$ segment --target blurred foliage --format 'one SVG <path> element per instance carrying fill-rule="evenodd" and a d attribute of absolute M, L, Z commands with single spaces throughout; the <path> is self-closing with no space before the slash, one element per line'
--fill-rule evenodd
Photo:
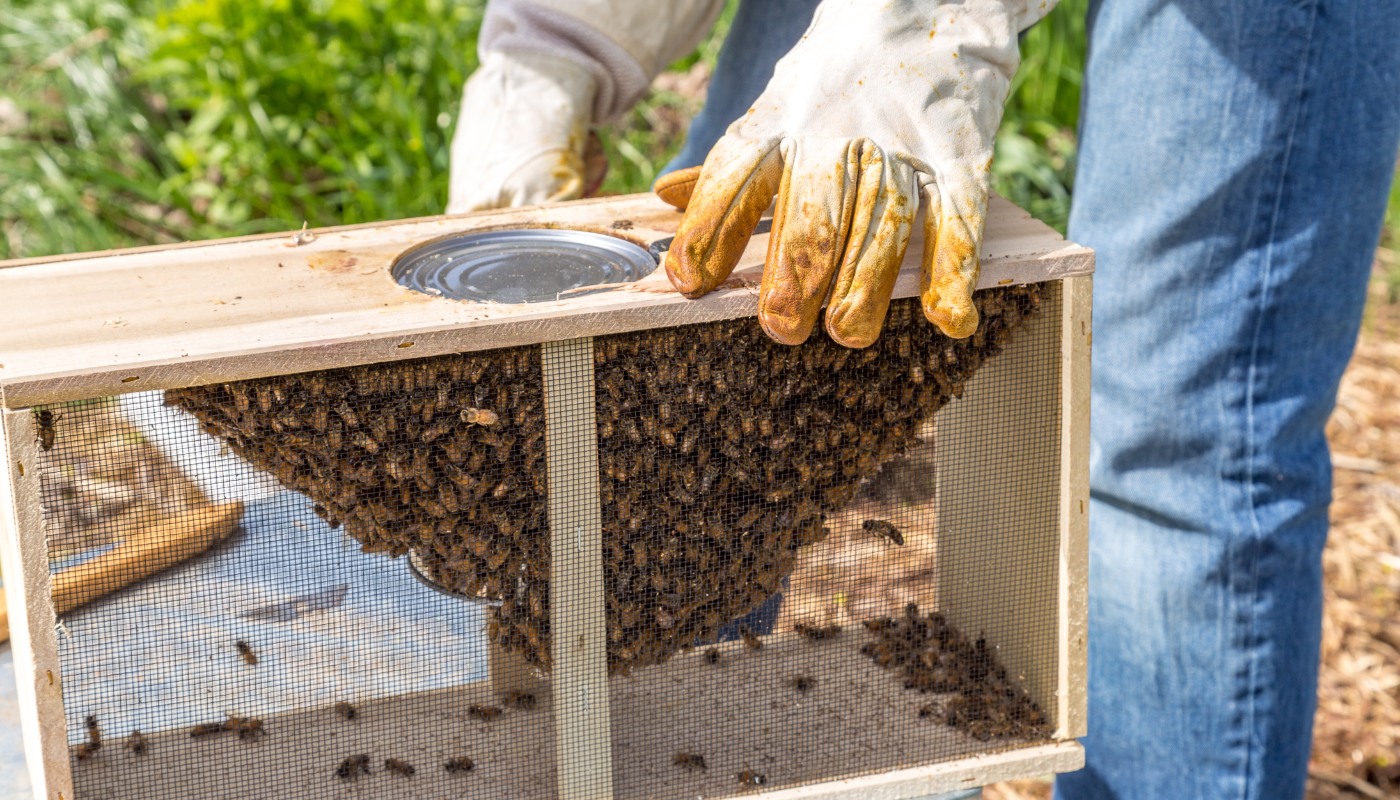
<path fill-rule="evenodd" d="M 475 44 L 483 3 L 434 0 L 66 0 L 47 3 L 0 0 L 0 164 L 0 259 L 301 227 L 303 220 L 317 226 L 440 213 L 445 200 L 450 136 L 464 78 L 475 66 Z"/>
<path fill-rule="evenodd" d="M 1390 305 L 1400 304 L 1400 179 L 1392 181 L 1388 206 L 1382 231 L 1381 244 L 1377 251 L 1376 262 L 1377 279 L 1384 288 L 1386 299 Z"/>
<path fill-rule="evenodd" d="M 0 259 L 296 228 L 437 214 L 445 204 L 449 145 L 463 82 L 473 68 L 483 0 L 0 0 Z M 1075 132 L 1085 51 L 1084 0 L 1063 0 L 1049 17 L 1022 35 L 1022 59 L 996 146 L 993 176 L 996 190 L 1063 232 L 1067 221 L 1076 154 Z M 712 33 L 691 55 L 672 66 L 635 110 L 602 131 L 611 166 L 604 192 L 643 191 L 680 147 L 688 120 L 703 102 L 704 86 L 738 3 L 732 0 Z M 1393 253 L 1400 244 L 1400 194 L 1393 194 L 1385 241 Z M 1392 293 L 1400 296 L 1400 262 L 1390 268 Z"/>

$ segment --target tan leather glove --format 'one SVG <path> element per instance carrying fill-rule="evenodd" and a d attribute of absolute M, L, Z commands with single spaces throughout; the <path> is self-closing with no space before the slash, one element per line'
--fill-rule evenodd
<path fill-rule="evenodd" d="M 970 297 L 977 284 L 993 144 L 1011 78 L 1019 63 L 1016 33 L 1048 12 L 1054 1 L 978 0 L 951 2 L 824 0 L 804 37 L 778 65 L 766 91 L 711 150 L 688 198 L 685 215 L 665 260 L 666 271 L 676 288 L 692 299 L 713 290 L 729 276 L 763 211 L 777 198 L 759 301 L 759 322 L 774 341 L 797 345 L 809 336 L 827 303 L 826 328 L 834 340 L 851 347 L 866 347 L 878 338 L 922 196 L 925 212 L 921 295 L 926 316 L 950 336 L 961 339 L 975 332 L 979 317 Z M 659 195 L 682 199 L 690 174 L 671 174 L 657 187 Z"/>

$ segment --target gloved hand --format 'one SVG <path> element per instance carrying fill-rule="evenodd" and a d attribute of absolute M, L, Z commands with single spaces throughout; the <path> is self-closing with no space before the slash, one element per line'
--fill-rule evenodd
<path fill-rule="evenodd" d="M 824 0 L 804 38 L 778 64 L 767 89 L 711 150 L 687 200 L 686 213 L 664 262 L 670 281 L 688 297 L 699 297 L 726 281 L 763 212 L 777 198 L 758 307 L 760 323 L 773 340 L 794 345 L 807 339 L 827 302 L 826 328 L 834 340 L 851 347 L 866 347 L 878 338 L 922 195 L 925 208 L 922 295 L 924 314 L 948 335 L 959 339 L 974 333 L 979 319 L 970 295 L 976 286 L 994 140 L 1011 79 L 1019 63 L 1016 33 L 1048 12 L 1055 0 L 966 0 L 959 2 Z M 688 175 L 672 174 L 657 188 L 660 195 L 684 198 Z"/>
<path fill-rule="evenodd" d="M 588 124 L 593 111 L 596 82 L 591 73 L 571 60 L 534 52 L 512 50 L 483 53 L 483 61 L 466 84 L 451 151 L 448 214 L 580 198 L 586 190 L 585 147 L 588 140 Z"/>
<path fill-rule="evenodd" d="M 479 35 L 480 66 L 467 82 L 451 150 L 451 173 L 447 214 L 584 197 L 600 183 L 607 166 L 599 141 L 586 129 L 620 116 L 642 97 L 653 78 L 669 63 L 693 49 L 723 7 L 725 0 L 490 0 Z"/>

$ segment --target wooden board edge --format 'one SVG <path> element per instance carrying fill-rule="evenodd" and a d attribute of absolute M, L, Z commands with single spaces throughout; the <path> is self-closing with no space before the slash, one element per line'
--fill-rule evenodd
<path fill-rule="evenodd" d="M 0 378 L 0 406 L 7 408 L 29 407 L 143 391 L 169 389 L 327 369 L 400 361 L 457 353 L 539 344 L 609 334 L 671 327 L 753 316 L 757 314 L 757 292 L 746 287 L 717 291 L 693 301 L 666 293 L 673 301 L 627 306 L 623 290 L 614 294 L 619 303 L 590 309 L 561 308 L 558 315 L 542 314 L 519 318 L 501 317 L 461 324 L 383 331 L 370 335 L 309 341 L 256 348 L 240 347 L 215 355 L 161 359 L 79 370 L 57 371 L 37 377 Z M 1093 272 L 1093 253 L 1084 247 L 1070 246 L 1038 257 L 999 265 L 988 265 L 981 288 L 1058 280 Z M 917 296 L 917 275 L 902 275 L 895 295 L 899 297 Z"/>
<path fill-rule="evenodd" d="M 0 260 L 0 269 L 101 258 L 116 257 L 201 248 L 248 241 L 288 239 L 299 231 L 288 230 L 202 240 L 195 240 L 162 244 L 4 260 Z M 434 215 L 321 227 L 307 230 L 318 237 L 328 234 L 360 231 L 402 225 L 443 221 L 467 221 L 477 217 L 489 217 L 507 214 L 547 214 L 555 204 L 539 204 L 456 214 Z M 610 204 L 640 198 L 651 198 L 648 192 L 629 195 L 599 197 L 569 201 L 570 206 Z"/>
<path fill-rule="evenodd" d="M 73 800 L 73 791 L 57 643 L 56 620 L 50 590 L 50 576 L 33 418 L 29 409 L 0 411 L 0 451 L 7 477 L 0 489 L 0 558 L 6 578 L 5 589 L 24 746 L 34 797 L 49 800 Z"/>
<path fill-rule="evenodd" d="M 1060 514 L 1058 625 L 1059 684 L 1057 694 L 1059 705 L 1056 739 L 1072 739 L 1087 735 L 1087 684 L 1089 533 L 1089 478 L 1092 318 L 1092 275 L 1065 279 L 1062 284 L 1063 309 L 1062 348 Z"/>
<path fill-rule="evenodd" d="M 611 800 L 613 793 L 611 717 L 608 679 L 605 580 L 599 487 L 593 340 L 589 338 L 542 344 L 541 355 L 545 400 L 551 546 L 550 577 L 553 699 L 557 761 L 557 792 L 561 800 Z"/>
<path fill-rule="evenodd" d="M 907 800 L 940 793 L 975 788 L 998 782 L 1029 778 L 1078 770 L 1084 766 L 1084 750 L 1077 741 L 1067 741 L 963 758 L 936 764 L 758 794 L 735 796 L 768 800 Z"/>

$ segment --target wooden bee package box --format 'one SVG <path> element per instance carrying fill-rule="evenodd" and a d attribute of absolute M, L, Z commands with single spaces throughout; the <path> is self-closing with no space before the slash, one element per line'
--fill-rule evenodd
<path fill-rule="evenodd" d="M 912 242 L 881 339 L 863 351 L 840 347 L 820 332 L 795 348 L 770 342 L 754 318 L 767 233 L 756 233 L 729 283 L 698 301 L 681 298 L 655 267 L 680 215 L 649 196 L 633 196 L 479 214 L 0 264 L 0 396 L 3 400 L 3 560 L 28 761 L 37 796 L 54 800 L 246 796 L 460 798 L 912 797 L 1081 767 L 1085 714 L 1088 388 L 1092 256 L 998 197 L 989 210 L 975 335 L 954 341 L 926 321 L 917 302 L 919 241 Z M 521 302 L 461 301 L 434 286 L 491 292 L 496 260 L 470 274 L 443 243 L 486 232 L 507 243 L 518 231 L 585 232 L 631 259 L 628 274 L 565 275 Z"/>

